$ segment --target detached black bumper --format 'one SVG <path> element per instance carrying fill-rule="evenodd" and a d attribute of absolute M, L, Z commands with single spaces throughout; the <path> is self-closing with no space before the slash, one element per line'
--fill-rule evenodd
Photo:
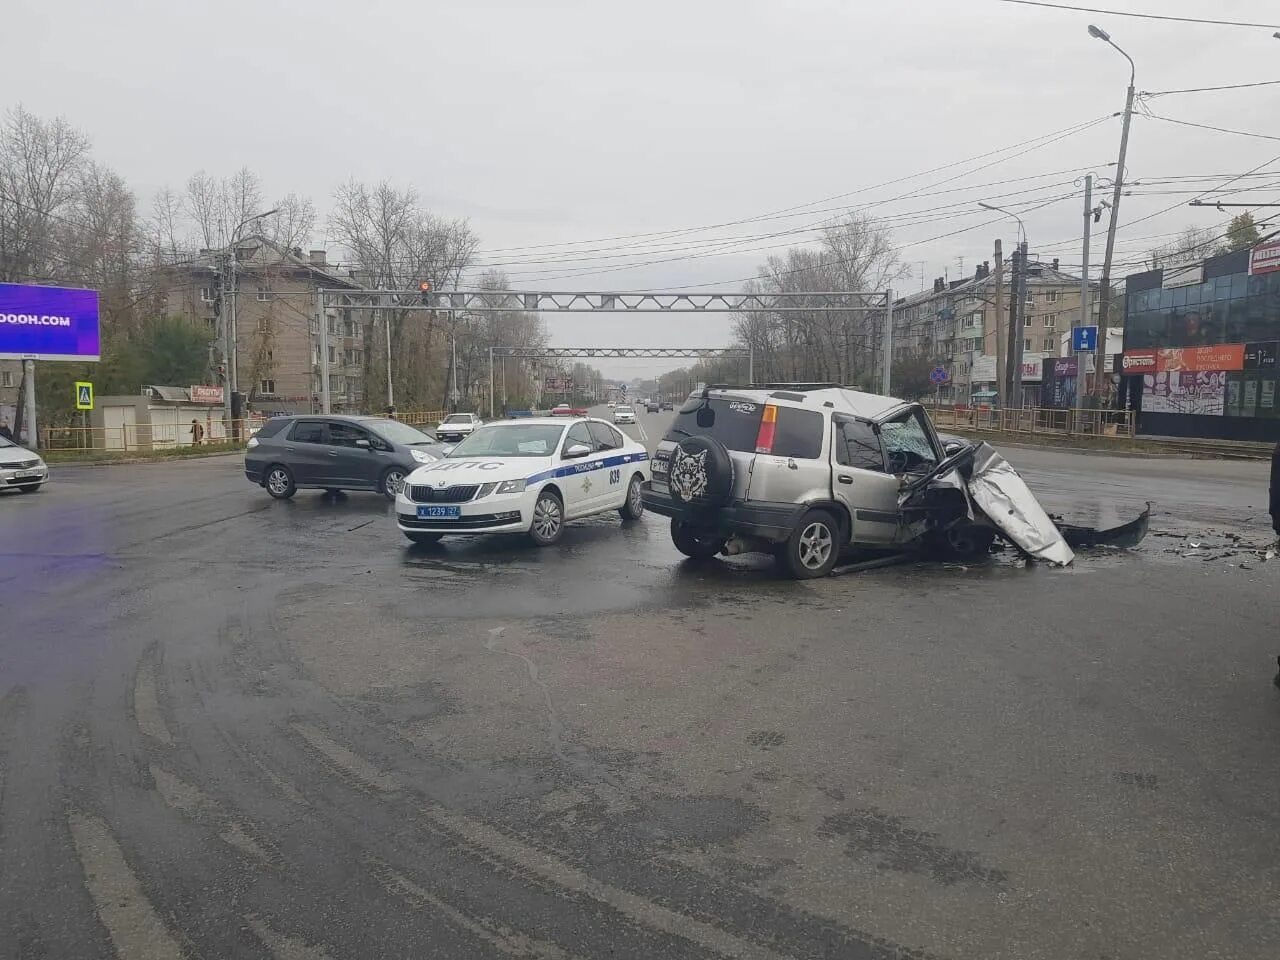
<path fill-rule="evenodd" d="M 808 507 L 802 504 L 772 503 L 751 503 L 735 502 L 723 507 L 689 509 L 674 500 L 667 494 L 653 490 L 650 483 L 645 483 L 642 489 L 642 498 L 646 509 L 726 536 L 734 535 L 754 537 L 775 543 L 786 541 L 792 534 Z"/>

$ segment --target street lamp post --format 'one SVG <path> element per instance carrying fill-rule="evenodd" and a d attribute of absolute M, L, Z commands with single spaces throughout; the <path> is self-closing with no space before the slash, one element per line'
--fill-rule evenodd
<path fill-rule="evenodd" d="M 237 305 L 237 268 L 236 250 L 240 237 L 240 231 L 248 224 L 277 212 L 279 208 L 248 216 L 237 224 L 228 241 L 228 315 L 223 320 L 225 382 L 224 389 L 224 430 L 229 430 L 233 417 L 232 396 L 238 389 L 238 344 L 236 323 Z"/>
<path fill-rule="evenodd" d="M 1126 58 L 1131 68 L 1130 80 L 1127 90 L 1118 158 L 1111 205 L 1111 215 L 1108 230 L 1099 291 L 1099 345 L 1096 353 L 1094 390 L 1098 397 L 1102 395 L 1105 349 L 1111 300 L 1110 280 L 1122 189 L 1124 184 L 1125 164 L 1135 90 L 1136 68 L 1132 59 L 1124 50 L 1114 43 L 1108 33 L 1091 23 L 1088 27 L 1089 35 L 1110 45 Z"/>
<path fill-rule="evenodd" d="M 1012 258 L 1013 274 L 1011 285 L 1014 304 L 1006 348 L 1005 381 L 1002 385 L 1008 406 L 1020 409 L 1023 405 L 1022 388 L 1022 362 L 1024 353 L 1026 284 L 1028 248 L 1025 224 L 1017 214 L 995 205 L 979 201 L 978 205 L 982 208 L 1004 214 L 1014 219 L 1019 226 L 1019 241 Z M 1000 350 L 1000 343 L 995 349 Z"/>

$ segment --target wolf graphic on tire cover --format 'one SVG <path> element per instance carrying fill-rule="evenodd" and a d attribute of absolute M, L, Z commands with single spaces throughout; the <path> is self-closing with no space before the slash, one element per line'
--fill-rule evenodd
<path fill-rule="evenodd" d="M 680 500 L 688 502 L 705 493 L 708 483 L 706 464 L 708 452 L 704 450 L 695 455 L 687 453 L 677 448 L 669 475 L 669 484 Z"/>

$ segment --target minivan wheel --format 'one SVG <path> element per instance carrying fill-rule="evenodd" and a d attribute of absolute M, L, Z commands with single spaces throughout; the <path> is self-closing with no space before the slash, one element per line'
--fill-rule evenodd
<path fill-rule="evenodd" d="M 379 486 L 382 492 L 388 500 L 395 500 L 407 476 L 404 470 L 393 466 L 383 473 Z"/>
<path fill-rule="evenodd" d="M 826 576 L 834 566 L 839 556 L 839 526 L 828 512 L 818 510 L 806 513 L 778 554 L 778 558 L 787 574 L 796 579 L 808 579 Z"/>
<path fill-rule="evenodd" d="M 288 468 L 279 464 L 269 467 L 264 480 L 264 485 L 270 495 L 276 499 L 289 499 L 296 493 L 296 485 L 292 473 Z"/>
<path fill-rule="evenodd" d="M 673 518 L 671 522 L 671 535 L 672 541 L 677 550 L 686 556 L 696 560 L 704 560 L 712 558 L 724 549 L 725 540 L 713 532 L 704 528 L 699 528 L 682 521 Z"/>

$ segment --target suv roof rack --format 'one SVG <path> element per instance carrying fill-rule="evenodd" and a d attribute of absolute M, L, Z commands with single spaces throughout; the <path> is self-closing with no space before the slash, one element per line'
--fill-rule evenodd
<path fill-rule="evenodd" d="M 842 385 L 834 382 L 767 382 L 763 383 L 739 384 L 718 383 L 706 386 L 703 390 L 724 389 L 743 389 L 766 390 L 780 389 L 801 392 L 824 389 L 843 389 Z"/>

